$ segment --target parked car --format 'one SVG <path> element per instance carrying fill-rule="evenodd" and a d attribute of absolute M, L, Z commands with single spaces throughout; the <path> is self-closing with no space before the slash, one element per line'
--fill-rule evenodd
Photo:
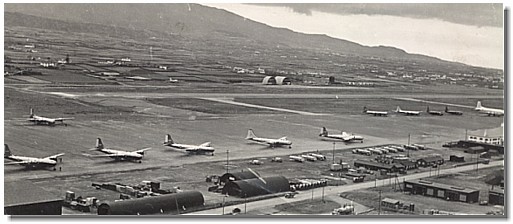
<path fill-rule="evenodd" d="M 250 164 L 255 165 L 261 165 L 264 163 L 261 161 L 257 160 L 254 160 L 250 161 Z"/>
<path fill-rule="evenodd" d="M 276 162 L 281 163 L 284 161 L 279 157 L 273 157 L 271 160 L 271 162 Z"/>

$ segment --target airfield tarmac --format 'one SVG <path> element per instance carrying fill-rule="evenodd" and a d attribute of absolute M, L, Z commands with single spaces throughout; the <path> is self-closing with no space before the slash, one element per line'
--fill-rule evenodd
<path fill-rule="evenodd" d="M 330 108 L 331 113 L 305 114 L 254 107 L 200 99 L 209 98 L 231 98 L 258 99 L 263 98 L 280 100 L 294 98 L 307 101 L 293 109 L 313 113 L 319 109 L 317 104 L 311 103 L 313 108 L 304 105 L 321 100 L 335 99 L 334 94 L 274 94 L 188 93 L 180 94 L 115 91 L 115 86 L 110 92 L 78 91 L 63 92 L 47 91 L 39 86 L 36 91 L 11 86 L 5 89 L 6 102 L 4 112 L 4 141 L 15 154 L 38 157 L 43 157 L 59 153 L 66 153 L 61 171 L 34 170 L 28 171 L 16 166 L 4 167 L 4 181 L 30 179 L 37 182 L 46 189 L 63 195 L 67 187 L 79 191 L 81 186 L 89 186 L 93 182 L 139 182 L 150 177 L 179 175 L 188 177 L 181 179 L 203 181 L 205 176 L 222 169 L 221 163 L 226 160 L 226 153 L 229 149 L 229 160 L 282 156 L 317 150 L 332 150 L 332 142 L 319 140 L 318 135 L 322 126 L 333 132 L 345 131 L 365 136 L 365 142 L 352 144 L 336 143 L 336 150 L 349 150 L 350 148 L 385 144 L 406 144 L 410 133 L 412 143 L 440 145 L 448 141 L 463 139 L 467 130 L 498 127 L 502 122 L 503 118 L 483 116 L 467 109 L 463 116 L 433 116 L 425 114 L 418 117 L 403 116 L 392 113 L 387 117 L 375 117 L 361 113 L 361 101 L 376 98 L 376 105 L 386 98 L 406 97 L 410 98 L 455 100 L 469 98 L 488 99 L 496 103 L 502 101 L 502 96 L 458 94 L 451 95 L 435 94 L 430 95 L 410 93 L 394 95 L 380 95 L 373 93 L 347 95 L 350 103 L 336 104 L 338 108 Z M 90 150 L 99 136 L 106 147 L 130 151 L 150 147 L 141 164 L 130 162 L 114 162 L 109 159 L 85 157 L 84 153 L 95 154 Z M 215 156 L 200 155 L 186 157 L 183 153 L 161 146 L 166 133 L 171 134 L 176 143 L 199 144 L 210 140 L 216 149 Z M 36 108 L 36 114 L 51 117 L 76 117 L 66 126 L 36 126 L 26 123 L 23 118 L 30 107 Z M 277 138 L 286 136 L 294 142 L 291 150 L 285 147 L 272 149 L 265 145 L 249 143 L 244 139 L 249 128 L 253 129 L 258 136 Z M 174 99 L 188 102 L 194 106 L 209 108 L 209 103 L 216 103 L 216 110 L 206 111 L 173 107 Z M 217 169 L 210 169 L 208 163 L 201 163 L 206 173 L 189 173 L 184 165 L 193 165 L 202 162 L 211 162 Z M 419 102 L 401 100 L 404 109 L 412 105 L 418 106 Z M 169 99 L 170 103 L 154 104 L 150 99 Z M 162 177 L 161 182 L 174 182 L 178 179 Z M 278 107 L 261 102 L 264 107 Z M 395 109 L 395 105 L 390 105 L 389 110 Z M 171 174 L 165 172 L 181 172 Z M 467 107 L 474 106 L 468 103 Z"/>

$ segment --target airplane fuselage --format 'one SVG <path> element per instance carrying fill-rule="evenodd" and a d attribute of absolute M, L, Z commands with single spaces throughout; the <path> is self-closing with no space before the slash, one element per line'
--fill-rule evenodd
<path fill-rule="evenodd" d="M 420 114 L 420 112 L 418 111 L 411 111 L 399 110 L 401 111 L 397 111 L 400 113 L 411 116 L 416 116 Z"/>
<path fill-rule="evenodd" d="M 480 108 L 476 108 L 475 110 L 481 113 L 486 114 L 489 116 L 503 116 L 504 114 L 504 110 L 489 108 L 482 107 Z"/>
<path fill-rule="evenodd" d="M 214 147 L 206 146 L 193 145 L 181 144 L 174 143 L 170 144 L 165 144 L 165 146 L 166 146 L 178 149 L 185 149 L 186 151 L 187 152 L 192 154 L 209 153 L 213 155 L 215 150 Z"/>
<path fill-rule="evenodd" d="M 39 158 L 20 156 L 16 156 L 12 155 L 4 158 L 6 159 L 17 162 L 25 162 L 18 165 L 24 166 L 28 168 L 35 168 L 33 169 L 39 168 L 43 168 L 52 167 L 56 166 L 57 162 L 57 161 L 52 159 L 46 158 Z"/>
<path fill-rule="evenodd" d="M 363 143 L 364 138 L 362 136 L 352 135 L 334 135 L 329 134 L 325 135 L 321 135 L 322 137 L 331 139 L 335 139 L 345 141 L 362 141 Z"/>
<path fill-rule="evenodd" d="M 287 145 L 290 147 L 292 144 L 292 142 L 288 140 L 280 139 L 274 139 L 264 138 L 257 137 L 253 138 L 247 138 L 247 140 L 249 140 L 262 143 L 266 143 L 271 145 L 271 147 L 273 147 L 281 145 Z"/>
<path fill-rule="evenodd" d="M 109 155 L 112 155 L 111 159 L 112 158 L 119 160 L 141 160 L 143 157 L 143 155 L 135 152 L 122 151 L 118 150 L 110 149 L 105 149 L 105 148 L 100 150 L 99 151 Z"/>
<path fill-rule="evenodd" d="M 388 114 L 388 112 L 382 111 L 367 111 L 364 113 L 370 114 L 376 116 L 387 116 Z"/>

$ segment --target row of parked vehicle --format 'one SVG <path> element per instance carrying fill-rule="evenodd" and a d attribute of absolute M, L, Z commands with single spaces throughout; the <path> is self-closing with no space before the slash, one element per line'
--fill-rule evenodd
<path fill-rule="evenodd" d="M 406 148 L 402 146 L 392 145 L 388 145 L 390 146 L 376 147 L 371 147 L 367 148 L 357 149 L 352 150 L 352 153 L 355 154 L 360 154 L 370 156 L 374 154 L 376 155 L 380 155 L 392 153 L 404 152 L 406 149 Z"/>
<path fill-rule="evenodd" d="M 326 160 L 326 156 L 320 154 L 312 153 L 307 153 L 309 154 L 297 155 L 293 155 L 289 156 L 289 160 L 292 161 L 300 162 L 309 161 L 313 162 L 318 161 L 324 161 Z M 262 165 L 263 163 L 262 161 L 258 160 L 251 160 L 249 163 L 253 165 Z M 279 163 L 283 162 L 282 158 L 278 157 L 273 157 L 271 160 L 271 162 L 275 162 Z"/>

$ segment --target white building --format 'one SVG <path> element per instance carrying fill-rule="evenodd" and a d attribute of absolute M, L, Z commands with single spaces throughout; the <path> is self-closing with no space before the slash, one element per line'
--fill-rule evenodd
<path fill-rule="evenodd" d="M 503 126 L 491 129 L 486 129 L 471 131 L 468 132 L 467 139 L 469 141 L 479 142 L 484 143 L 496 145 L 503 145 L 504 143 L 504 131 Z"/>

